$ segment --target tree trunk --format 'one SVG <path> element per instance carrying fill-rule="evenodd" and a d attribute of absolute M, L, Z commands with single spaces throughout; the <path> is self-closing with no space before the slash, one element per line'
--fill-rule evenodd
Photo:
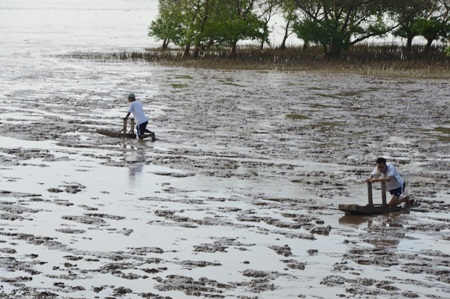
<path fill-rule="evenodd" d="M 285 30 L 282 42 L 279 48 L 282 50 L 285 50 L 286 48 L 286 43 L 287 39 L 289 36 L 289 28 L 291 20 L 288 20 L 286 24 Z"/>
<path fill-rule="evenodd" d="M 268 27 L 267 23 L 265 24 L 264 25 L 264 31 L 263 35 L 261 39 L 260 48 L 260 50 L 263 50 L 264 44 L 267 40 L 267 42 L 269 45 L 270 46 L 268 39 L 269 32 L 268 31 Z"/>
<path fill-rule="evenodd" d="M 306 52 L 309 46 L 309 43 L 306 41 L 305 40 L 302 47 L 302 51 L 305 52 Z"/>
<path fill-rule="evenodd" d="M 427 55 L 430 52 L 431 46 L 434 40 L 434 38 L 431 38 L 427 39 L 427 45 L 426 43 L 425 47 L 423 51 L 423 54 Z"/>
<path fill-rule="evenodd" d="M 194 49 L 192 57 L 194 58 L 192 59 L 198 59 L 199 55 L 199 46 L 196 45 Z"/>
<path fill-rule="evenodd" d="M 162 49 L 162 50 L 166 50 L 168 47 L 169 43 L 168 38 L 167 38 L 163 40 Z"/>
<path fill-rule="evenodd" d="M 336 42 L 332 42 L 326 55 L 330 58 L 339 58 L 341 54 L 342 50 L 342 49 L 338 44 L 337 46 Z"/>
<path fill-rule="evenodd" d="M 184 51 L 183 56 L 181 57 L 185 58 L 188 58 L 190 54 L 190 43 L 186 45 Z"/>
<path fill-rule="evenodd" d="M 412 43 L 414 36 L 408 36 L 407 38 L 406 49 L 406 53 L 409 54 L 412 52 Z"/>
<path fill-rule="evenodd" d="M 264 41 L 265 43 L 264 39 L 261 39 L 259 50 L 263 50 L 264 46 Z"/>
<path fill-rule="evenodd" d="M 213 47 L 214 45 L 214 40 L 215 39 L 211 38 L 208 43 L 207 48 L 209 49 Z"/>
<path fill-rule="evenodd" d="M 230 57 L 236 57 L 237 51 L 237 42 L 233 42 L 232 45 L 230 53 Z"/>
<path fill-rule="evenodd" d="M 286 48 L 286 42 L 287 38 L 288 37 L 284 36 L 282 42 L 279 47 L 280 50 L 285 50 Z"/>

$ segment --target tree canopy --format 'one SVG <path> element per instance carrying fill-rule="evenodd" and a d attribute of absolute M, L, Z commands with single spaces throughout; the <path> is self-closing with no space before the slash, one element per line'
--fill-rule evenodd
<path fill-rule="evenodd" d="M 331 57 L 339 57 L 341 53 L 356 44 L 373 37 L 382 37 L 389 34 L 406 39 L 407 49 L 410 49 L 414 37 L 421 36 L 428 41 L 424 50 L 429 52 L 432 42 L 439 39 L 447 41 L 450 34 L 449 22 L 450 0 L 286 0 L 159 0 L 159 13 L 156 19 L 151 22 L 149 29 L 149 35 L 163 41 L 162 47 L 167 48 L 170 43 L 183 48 L 185 55 L 190 55 L 193 47 L 193 56 L 197 57 L 200 51 L 207 48 L 228 49 L 231 55 L 235 55 L 237 42 L 245 40 L 259 40 L 261 49 L 267 43 L 270 32 L 268 25 L 270 19 L 275 13 L 286 22 L 283 41 L 279 48 L 286 49 L 285 41 L 290 34 L 294 34 L 304 42 L 304 48 L 311 44 L 322 46 L 325 55 Z"/>

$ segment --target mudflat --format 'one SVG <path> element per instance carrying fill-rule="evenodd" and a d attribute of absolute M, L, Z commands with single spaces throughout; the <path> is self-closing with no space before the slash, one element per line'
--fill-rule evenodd
<path fill-rule="evenodd" d="M 20 76 L 27 88 L 10 89 L 1 87 L 14 101 L 1 100 L 0 153 L 1 166 L 0 219 L 0 264 L 3 295 L 9 298 L 328 298 L 340 297 L 415 298 L 421 297 L 447 298 L 450 288 L 448 213 L 450 205 L 449 182 L 449 85 L 448 81 L 400 78 L 374 78 L 349 74 L 294 73 L 202 70 L 155 66 L 143 63 L 116 63 L 59 58 L 64 64 L 48 76 L 31 72 Z M 383 156 L 396 165 L 406 180 L 408 192 L 421 205 L 412 211 L 373 216 L 346 216 L 336 208 L 343 203 L 366 204 L 367 189 L 363 181 L 372 168 L 377 156 Z M 130 88 L 139 95 L 151 119 L 148 127 L 159 136 L 154 143 L 103 136 L 96 129 L 121 130 L 121 117 L 127 106 L 124 96 Z M 381 195 L 374 189 L 374 203 L 381 202 Z M 134 76 L 122 76 L 130 71 Z"/>

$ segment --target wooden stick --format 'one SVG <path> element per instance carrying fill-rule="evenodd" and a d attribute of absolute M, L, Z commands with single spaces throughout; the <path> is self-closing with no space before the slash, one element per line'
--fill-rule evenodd
<path fill-rule="evenodd" d="M 135 122 L 134 117 L 133 119 L 132 117 L 131 122 L 130 134 L 134 134 Z"/>
<path fill-rule="evenodd" d="M 386 184 L 385 182 L 381 182 L 382 192 L 382 204 L 385 205 L 387 204 L 386 193 Z"/>
<path fill-rule="evenodd" d="M 126 134 L 127 132 L 127 120 L 125 117 L 123 120 L 123 127 L 122 132 Z"/>
<path fill-rule="evenodd" d="M 373 199 L 372 188 L 372 184 L 371 182 L 367 182 L 368 192 L 368 205 L 374 206 L 373 205 Z"/>

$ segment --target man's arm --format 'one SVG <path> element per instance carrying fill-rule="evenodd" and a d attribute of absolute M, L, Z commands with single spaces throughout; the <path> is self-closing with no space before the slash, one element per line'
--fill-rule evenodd
<path fill-rule="evenodd" d="M 392 178 L 392 176 L 388 176 L 383 178 L 374 178 L 371 176 L 365 181 L 368 182 L 389 182 Z"/>
<path fill-rule="evenodd" d="M 364 181 L 367 182 L 371 182 L 372 179 L 376 177 L 376 169 L 375 169 L 370 173 L 369 177 Z"/>
<path fill-rule="evenodd" d="M 126 116 L 123 118 L 126 119 L 130 116 L 130 112 L 128 112 Z"/>

